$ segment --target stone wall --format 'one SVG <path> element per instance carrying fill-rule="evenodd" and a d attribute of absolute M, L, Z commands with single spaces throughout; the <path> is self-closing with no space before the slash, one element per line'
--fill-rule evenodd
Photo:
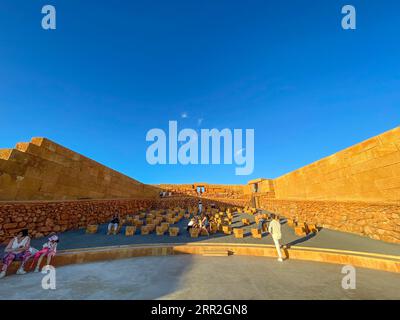
<path fill-rule="evenodd" d="M 278 178 L 273 180 L 276 199 L 322 200 L 351 201 L 400 202 L 400 126 L 394 129 L 360 143 Z"/>
<path fill-rule="evenodd" d="M 42 200 L 91 199 L 138 198 L 150 198 L 158 196 L 158 190 L 154 187 L 139 182 L 68 149 L 44 138 L 34 138 L 28 143 L 18 143 L 14 149 L 0 149 L 0 200 Z"/>
<path fill-rule="evenodd" d="M 17 234 L 21 229 L 28 228 L 32 237 L 41 237 L 52 232 L 62 232 L 86 227 L 89 224 L 93 224 L 104 223 L 110 220 L 114 213 L 118 213 L 122 216 L 129 214 L 134 214 L 144 210 L 157 209 L 163 209 L 179 207 L 185 208 L 198 205 L 198 198 L 194 197 L 183 196 L 163 199 L 128 199 L 106 200 L 48 201 L 16 202 L 0 202 L 0 243 L 8 240 Z M 240 201 L 228 202 L 202 198 L 202 202 L 204 206 L 210 205 L 213 203 L 218 206 L 228 207 L 241 205 Z"/>
<path fill-rule="evenodd" d="M 352 233 L 369 237 L 373 239 L 396 243 L 400 243 L 400 204 L 376 202 L 333 201 L 303 200 L 282 200 L 263 197 L 260 202 L 261 209 L 262 208 L 289 218 L 296 219 L 300 221 L 318 225 L 329 229 Z"/>
<path fill-rule="evenodd" d="M 155 200 L 143 199 L 131 199 L 127 200 L 122 199 L 118 200 L 91 200 L 69 201 L 29 202 L 0 202 L 0 242 L 8 240 L 20 230 L 24 228 L 28 228 L 31 236 L 38 237 L 54 232 L 62 232 L 80 228 L 92 223 L 103 223 L 109 220 L 113 214 L 118 212 L 122 215 L 138 212 L 141 209 L 147 209 L 154 205 Z"/>
<path fill-rule="evenodd" d="M 247 199 L 250 193 L 245 191 L 249 189 L 247 185 L 227 185 L 219 184 L 197 183 L 190 184 L 164 184 L 154 185 L 156 188 L 172 192 L 172 194 L 193 196 L 196 197 L 200 195 L 197 192 L 197 187 L 204 187 L 204 192 L 201 196 L 205 198 L 222 199 Z"/>

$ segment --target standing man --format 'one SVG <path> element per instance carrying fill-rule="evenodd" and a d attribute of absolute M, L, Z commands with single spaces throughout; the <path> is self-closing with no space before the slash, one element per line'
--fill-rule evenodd
<path fill-rule="evenodd" d="M 198 203 L 198 209 L 200 215 L 202 212 L 202 203 L 200 199 Z"/>
<path fill-rule="evenodd" d="M 269 225 L 268 230 L 268 231 L 272 236 L 278 255 L 278 261 L 281 262 L 283 261 L 280 246 L 279 240 L 281 239 L 281 229 L 280 220 L 279 216 L 275 215 L 272 215 L 272 220 Z"/>

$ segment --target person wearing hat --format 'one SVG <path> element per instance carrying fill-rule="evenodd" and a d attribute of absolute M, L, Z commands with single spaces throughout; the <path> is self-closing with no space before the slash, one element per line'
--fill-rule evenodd
<path fill-rule="evenodd" d="M 17 274 L 25 274 L 24 267 L 25 263 L 31 258 L 30 243 L 31 240 L 28 233 L 28 229 L 24 229 L 19 231 L 16 237 L 13 238 L 8 244 L 5 249 L 5 253 L 2 259 L 3 264 L 2 268 L 0 272 L 0 278 L 5 277 L 8 268 L 14 260 L 17 261 L 22 261 L 21 265 L 17 271 Z"/>
<path fill-rule="evenodd" d="M 46 265 L 50 264 L 51 260 L 56 254 L 57 247 L 59 240 L 58 236 L 54 234 L 52 234 L 48 239 L 48 241 L 44 244 L 42 249 L 35 254 L 32 263 L 30 267 L 32 269 L 35 264 L 36 264 L 36 268 L 35 268 L 34 272 L 39 272 L 40 266 L 42 261 L 45 256 L 47 257 L 47 261 Z"/>

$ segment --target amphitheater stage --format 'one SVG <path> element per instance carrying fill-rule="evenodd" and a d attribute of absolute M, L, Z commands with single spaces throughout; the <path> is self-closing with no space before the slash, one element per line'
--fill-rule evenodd
<path fill-rule="evenodd" d="M 197 255 L 181 255 L 177 256 L 162 256 L 144 257 L 64 266 L 57 269 L 56 290 L 43 290 L 40 285 L 43 275 L 39 273 L 30 273 L 23 276 L 13 276 L 2 279 L 0 287 L 0 299 L 88 299 L 92 300 L 115 299 L 127 300 L 134 299 L 202 299 L 207 300 L 216 299 L 263 300 L 286 299 L 341 299 L 345 300 L 370 299 L 400 299 L 400 278 L 397 274 L 366 269 L 357 269 L 356 289 L 343 289 L 341 285 L 342 279 L 341 266 L 307 261 L 292 261 L 280 264 L 274 259 L 269 258 L 236 256 L 228 257 L 205 257 Z"/>
<path fill-rule="evenodd" d="M 65 250 L 89 248 L 128 245 L 139 245 L 162 244 L 212 243 L 219 244 L 227 243 L 251 245 L 274 245 L 271 236 L 264 232 L 262 239 L 256 239 L 251 236 L 250 228 L 256 228 L 253 216 L 246 214 L 236 214 L 234 216 L 232 227 L 240 227 L 245 229 L 245 233 L 244 238 L 240 239 L 235 238 L 233 234 L 229 235 L 219 233 L 208 236 L 201 236 L 192 239 L 186 230 L 188 219 L 183 219 L 173 226 L 180 227 L 180 234 L 176 237 L 172 237 L 167 234 L 163 236 L 158 236 L 154 233 L 147 235 L 141 235 L 138 229 L 135 235 L 131 237 L 125 236 L 125 227 L 122 227 L 121 232 L 116 235 L 106 235 L 107 231 L 107 224 L 100 225 L 97 234 L 86 234 L 85 229 L 69 231 L 59 234 L 60 241 L 59 246 L 59 250 Z M 314 235 L 303 237 L 296 236 L 292 228 L 288 227 L 283 220 L 282 229 L 282 236 L 281 245 L 288 245 L 293 248 L 298 247 L 329 249 L 371 253 L 386 255 L 400 256 L 400 244 L 388 243 L 353 234 L 324 229 Z M 32 239 L 32 246 L 39 249 L 46 240 L 46 238 Z M 248 218 L 252 225 L 242 227 L 241 219 Z"/>

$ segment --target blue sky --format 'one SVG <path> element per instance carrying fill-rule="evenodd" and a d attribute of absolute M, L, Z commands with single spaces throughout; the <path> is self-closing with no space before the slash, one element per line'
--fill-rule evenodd
<path fill-rule="evenodd" d="M 400 5 L 399 1 L 375 0 L 362 1 L 310 0 L 283 1 L 193 0 L 124 1 L 64 0 L 0 0 L 0 147 L 8 148 L 20 141 L 29 141 L 32 136 L 44 136 L 143 182 L 150 183 L 187 183 L 199 181 L 214 183 L 243 183 L 257 177 L 274 178 L 399 125 L 400 113 Z M 235 176 L 235 165 L 193 166 L 174 165 L 154 166 L 147 164 L 145 154 L 149 143 L 145 141 L 146 132 L 153 128 L 167 129 L 169 120 L 177 120 L 179 128 L 255 128 L 255 169 L 251 176 Z M 341 7 L 349 2 L 357 8 L 357 31 L 346 31 L 341 28 Z M 41 28 L 41 7 L 46 4 L 55 5 L 57 12 L 57 31 L 46 31 Z"/>

